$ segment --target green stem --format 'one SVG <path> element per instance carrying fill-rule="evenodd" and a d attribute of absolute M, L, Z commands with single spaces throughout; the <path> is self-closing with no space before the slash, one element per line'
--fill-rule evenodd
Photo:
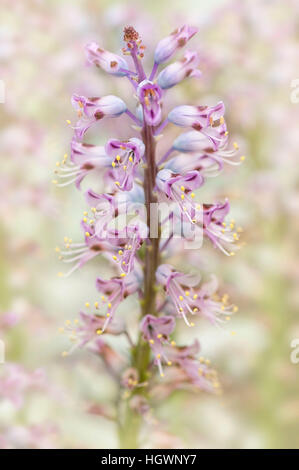
<path fill-rule="evenodd" d="M 141 318 L 148 314 L 156 315 L 155 306 L 156 302 L 155 275 L 159 262 L 159 255 L 160 229 L 157 236 L 152 236 L 149 234 L 146 247 L 144 274 L 144 296 L 141 302 L 142 307 Z M 152 128 L 145 124 L 142 134 L 143 141 L 145 145 L 146 161 L 146 166 L 144 178 L 144 184 L 145 202 L 147 213 L 147 224 L 150 231 L 151 221 L 151 204 L 156 203 L 157 201 L 154 191 L 157 168 L 155 158 L 155 141 L 153 135 Z M 125 410 L 123 424 L 119 429 L 120 444 L 121 448 L 138 448 L 140 428 L 142 420 L 140 416 L 132 410 L 127 403 Z M 148 343 L 144 342 L 141 332 L 137 344 L 132 350 L 132 366 L 136 368 L 138 372 L 140 383 L 144 382 L 148 380 L 148 370 L 150 362 L 150 349 Z M 138 389 L 133 393 L 145 396 L 147 395 L 146 387 Z"/>

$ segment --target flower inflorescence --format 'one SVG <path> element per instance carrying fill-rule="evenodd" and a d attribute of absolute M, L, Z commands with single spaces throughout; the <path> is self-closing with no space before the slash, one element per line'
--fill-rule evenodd
<path fill-rule="evenodd" d="M 150 386 L 145 376 L 155 382 L 154 364 L 170 390 L 189 386 L 219 393 L 220 385 L 216 371 L 211 369 L 210 361 L 198 356 L 199 346 L 197 341 L 189 347 L 178 347 L 173 338 L 176 323 L 182 318 L 188 326 L 194 326 L 194 318 L 202 317 L 217 325 L 227 322 L 238 307 L 228 303 L 228 294 L 219 297 L 217 280 L 214 275 L 209 282 L 201 283 L 199 277 L 181 272 L 169 264 L 162 262 L 167 256 L 170 244 L 175 243 L 175 232 L 180 223 L 189 227 L 182 236 L 188 238 L 190 234 L 201 233 L 226 255 L 232 256 L 237 249 L 241 228 L 235 229 L 235 220 L 226 221 L 230 208 L 228 200 L 209 204 L 197 200 L 202 186 L 210 175 L 217 176 L 223 169 L 225 164 L 239 164 L 245 157 L 238 157 L 239 147 L 235 142 L 229 147 L 229 135 L 226 124 L 224 102 L 219 102 L 212 106 L 195 104 L 177 106 L 164 115 L 162 106 L 164 96 L 168 89 L 191 77 L 199 78 L 201 74 L 197 68 L 199 60 L 197 52 L 186 51 L 181 59 L 158 71 L 159 67 L 169 61 L 197 32 L 196 28 L 183 26 L 159 42 L 154 53 L 154 65 L 147 75 L 142 64 L 145 48 L 139 35 L 131 25 L 124 30 L 123 57 L 105 50 L 93 42 L 86 45 L 87 61 L 111 75 L 127 80 L 137 101 L 136 111 L 130 111 L 122 99 L 113 95 L 90 98 L 74 94 L 71 100 L 79 120 L 72 126 L 74 130 L 69 160 L 66 154 L 61 162 L 57 162 L 55 184 L 62 187 L 74 182 L 79 190 L 83 179 L 92 172 L 98 175 L 107 187 L 107 192 L 99 194 L 92 189 L 85 191 L 85 197 L 90 210 L 84 212 L 82 221 L 83 241 L 77 244 L 65 236 L 63 249 L 55 248 L 61 260 L 73 264 L 66 276 L 99 254 L 115 266 L 116 275 L 110 279 L 97 278 L 96 286 L 102 297 L 94 305 L 95 313 L 81 312 L 80 319 L 62 329 L 69 334 L 73 346 L 87 346 L 98 353 L 104 352 L 108 365 L 111 352 L 103 339 L 103 335 L 127 335 L 132 354 L 128 365 L 130 373 L 122 372 L 121 384 L 125 383 L 130 393 L 136 394 L 136 384 L 143 384 L 140 390 Z M 103 147 L 82 142 L 88 129 L 107 118 L 115 118 L 126 114 L 136 135 L 130 135 L 124 140 L 113 136 Z M 141 319 L 137 344 L 131 339 L 124 324 L 115 314 L 120 304 L 129 296 L 136 294 L 140 299 Z M 158 222 L 157 236 L 152 235 L 151 224 L 153 217 L 149 206 L 165 202 L 176 205 L 167 218 Z M 156 144 L 171 125 L 183 128 L 183 132 L 169 145 L 166 153 L 160 155 Z M 162 239 L 163 226 L 171 218 L 174 228 L 165 243 Z M 122 227 L 116 223 L 121 216 L 129 212 L 133 215 Z M 143 352 L 144 344 L 148 345 L 151 355 L 141 361 L 136 359 Z M 164 366 L 170 371 L 166 376 Z M 88 301 L 85 308 L 91 309 Z"/>

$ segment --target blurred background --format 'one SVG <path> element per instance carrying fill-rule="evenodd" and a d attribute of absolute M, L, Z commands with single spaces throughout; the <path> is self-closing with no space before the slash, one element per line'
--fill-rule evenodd
<path fill-rule="evenodd" d="M 189 23 L 201 29 L 189 47 L 199 50 L 203 75 L 199 81 L 186 81 L 171 92 L 171 104 L 210 104 L 222 99 L 226 106 L 226 117 L 231 134 L 247 157 L 244 165 L 225 169 L 220 177 L 209 180 L 204 195 L 208 201 L 230 198 L 234 218 L 244 229 L 242 250 L 233 258 L 227 258 L 207 244 L 197 254 L 189 253 L 189 262 L 206 273 L 215 273 L 240 310 L 226 329 L 215 329 L 204 322 L 190 332 L 184 329 L 178 333 L 179 341 L 190 340 L 196 335 L 199 339 L 203 354 L 211 359 L 222 379 L 225 391 L 221 397 L 179 393 L 161 402 L 155 414 L 160 424 L 144 431 L 143 442 L 144 447 L 189 448 L 299 448 L 299 365 L 291 362 L 291 341 L 299 336 L 299 271 L 297 243 L 299 232 L 299 175 L 298 154 L 299 94 L 291 85 L 299 76 L 299 4 L 297 0 L 209 0 L 122 1 L 88 0 L 2 0 L 0 8 L 0 79 L 5 83 L 5 102 L 0 104 L 1 197 L 0 202 L 0 337 L 6 345 L 6 363 L 0 365 L 0 448 L 116 448 L 118 444 L 115 427 L 109 416 L 109 400 L 116 395 L 115 386 L 94 358 L 81 351 L 68 358 L 61 358 L 61 352 L 68 348 L 68 339 L 57 331 L 67 320 L 75 318 L 85 302 L 97 300 L 94 280 L 97 274 L 107 275 L 108 268 L 97 260 L 65 280 L 56 276 L 62 269 L 54 249 L 66 236 L 80 240 L 79 223 L 85 208 L 84 197 L 72 187 L 58 189 L 51 183 L 56 162 L 68 151 L 72 132 L 65 120 L 74 118 L 69 96 L 75 92 L 92 96 L 116 93 L 129 102 L 129 90 L 121 79 L 113 79 L 85 64 L 84 45 L 94 39 L 105 48 L 120 53 L 123 26 L 130 24 L 140 33 L 146 46 L 146 60 L 151 58 L 157 41 L 181 24 Z M 95 139 L 98 144 L 120 130 L 112 119 Z M 131 304 L 127 303 L 120 314 L 131 315 Z M 119 132 L 126 134 L 125 123 Z"/>

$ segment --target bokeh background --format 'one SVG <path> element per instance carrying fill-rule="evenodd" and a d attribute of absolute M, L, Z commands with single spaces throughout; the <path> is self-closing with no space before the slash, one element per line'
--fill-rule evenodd
<path fill-rule="evenodd" d="M 213 0 L 122 1 L 114 0 L 2 0 L 0 8 L 0 79 L 6 84 L 5 102 L 0 104 L 1 197 L 0 202 L 0 337 L 6 344 L 6 363 L 0 366 L 0 447 L 24 448 L 114 448 L 118 446 L 115 424 L 109 419 L 109 401 L 116 393 L 113 383 L 104 373 L 99 362 L 83 351 L 63 360 L 61 353 L 67 346 L 67 338 L 58 334 L 58 329 L 66 320 L 75 318 L 86 301 L 97 300 L 93 281 L 98 273 L 107 273 L 107 267 L 101 262 L 92 263 L 67 279 L 57 278 L 57 272 L 62 270 L 54 249 L 65 237 L 79 238 L 79 222 L 85 207 L 83 197 L 71 187 L 58 189 L 51 184 L 56 163 L 68 150 L 72 130 L 65 124 L 72 114 L 70 95 L 76 91 L 90 96 L 114 93 L 128 99 L 128 91 L 121 80 L 108 78 L 93 68 L 86 68 L 83 47 L 90 40 L 96 40 L 109 50 L 120 51 L 123 25 L 132 24 L 140 32 L 150 57 L 158 40 L 185 21 L 201 29 L 191 45 L 199 50 L 203 78 L 197 82 L 185 81 L 172 95 L 173 103 L 204 104 L 224 100 L 230 132 L 248 158 L 243 166 L 226 169 L 220 177 L 210 180 L 204 195 L 211 200 L 230 198 L 234 217 L 244 229 L 242 250 L 233 258 L 226 258 L 207 245 L 188 260 L 206 273 L 216 273 L 225 289 L 239 306 L 239 311 L 227 329 L 215 329 L 203 323 L 191 331 L 200 339 L 203 353 L 212 359 L 224 382 L 224 394 L 220 397 L 178 394 L 161 402 L 155 414 L 160 424 L 144 431 L 143 442 L 144 447 L 189 448 L 274 448 L 299 447 L 299 365 L 291 362 L 291 341 L 299 336 L 298 242 L 299 182 L 298 148 L 299 104 L 292 100 L 292 81 L 299 78 L 299 5 L 297 0 Z M 98 143 L 117 130 L 113 121 L 101 130 Z M 191 339 L 191 333 L 185 329 L 178 333 L 179 339 Z M 131 305 L 127 304 L 120 314 L 131 315 Z"/>

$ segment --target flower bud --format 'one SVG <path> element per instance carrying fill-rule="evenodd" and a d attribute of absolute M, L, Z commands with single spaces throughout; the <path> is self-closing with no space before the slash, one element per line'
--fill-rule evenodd
<path fill-rule="evenodd" d="M 160 41 L 156 47 L 154 59 L 156 64 L 160 64 L 165 62 L 169 60 L 171 56 L 175 53 L 178 48 L 184 47 L 188 40 L 192 38 L 196 34 L 199 29 L 185 25 L 180 28 L 175 30 L 171 34 Z"/>
<path fill-rule="evenodd" d="M 213 122 L 221 118 L 224 114 L 225 110 L 223 102 L 219 102 L 216 106 L 208 107 L 210 106 L 189 106 L 185 105 L 176 107 L 168 114 L 168 120 L 174 124 L 181 127 L 192 127 L 198 130 L 205 128 L 213 124 Z"/>
<path fill-rule="evenodd" d="M 211 139 L 204 134 L 200 132 L 194 130 L 184 133 L 183 133 L 176 138 L 173 144 L 173 149 L 183 152 L 202 152 L 214 150 L 213 143 Z"/>
<path fill-rule="evenodd" d="M 142 104 L 145 122 L 149 125 L 154 126 L 158 125 L 161 121 L 162 114 L 161 109 L 160 101 L 162 96 L 162 91 L 159 86 L 148 80 L 143 80 L 139 85 L 137 90 L 137 94 L 141 104 Z"/>
<path fill-rule="evenodd" d="M 113 75 L 118 76 L 126 76 L 128 72 L 128 65 L 125 59 L 115 54 L 100 48 L 96 42 L 91 42 L 86 45 L 85 49 L 88 63 L 93 64 L 101 68 L 106 72 Z"/>
<path fill-rule="evenodd" d="M 173 87 L 187 77 L 197 77 L 197 78 L 201 76 L 201 72 L 196 69 L 199 61 L 197 53 L 195 52 L 186 51 L 183 58 L 179 61 L 175 62 L 171 64 L 161 71 L 158 77 L 157 81 L 159 86 L 163 89 L 167 89 Z"/>

